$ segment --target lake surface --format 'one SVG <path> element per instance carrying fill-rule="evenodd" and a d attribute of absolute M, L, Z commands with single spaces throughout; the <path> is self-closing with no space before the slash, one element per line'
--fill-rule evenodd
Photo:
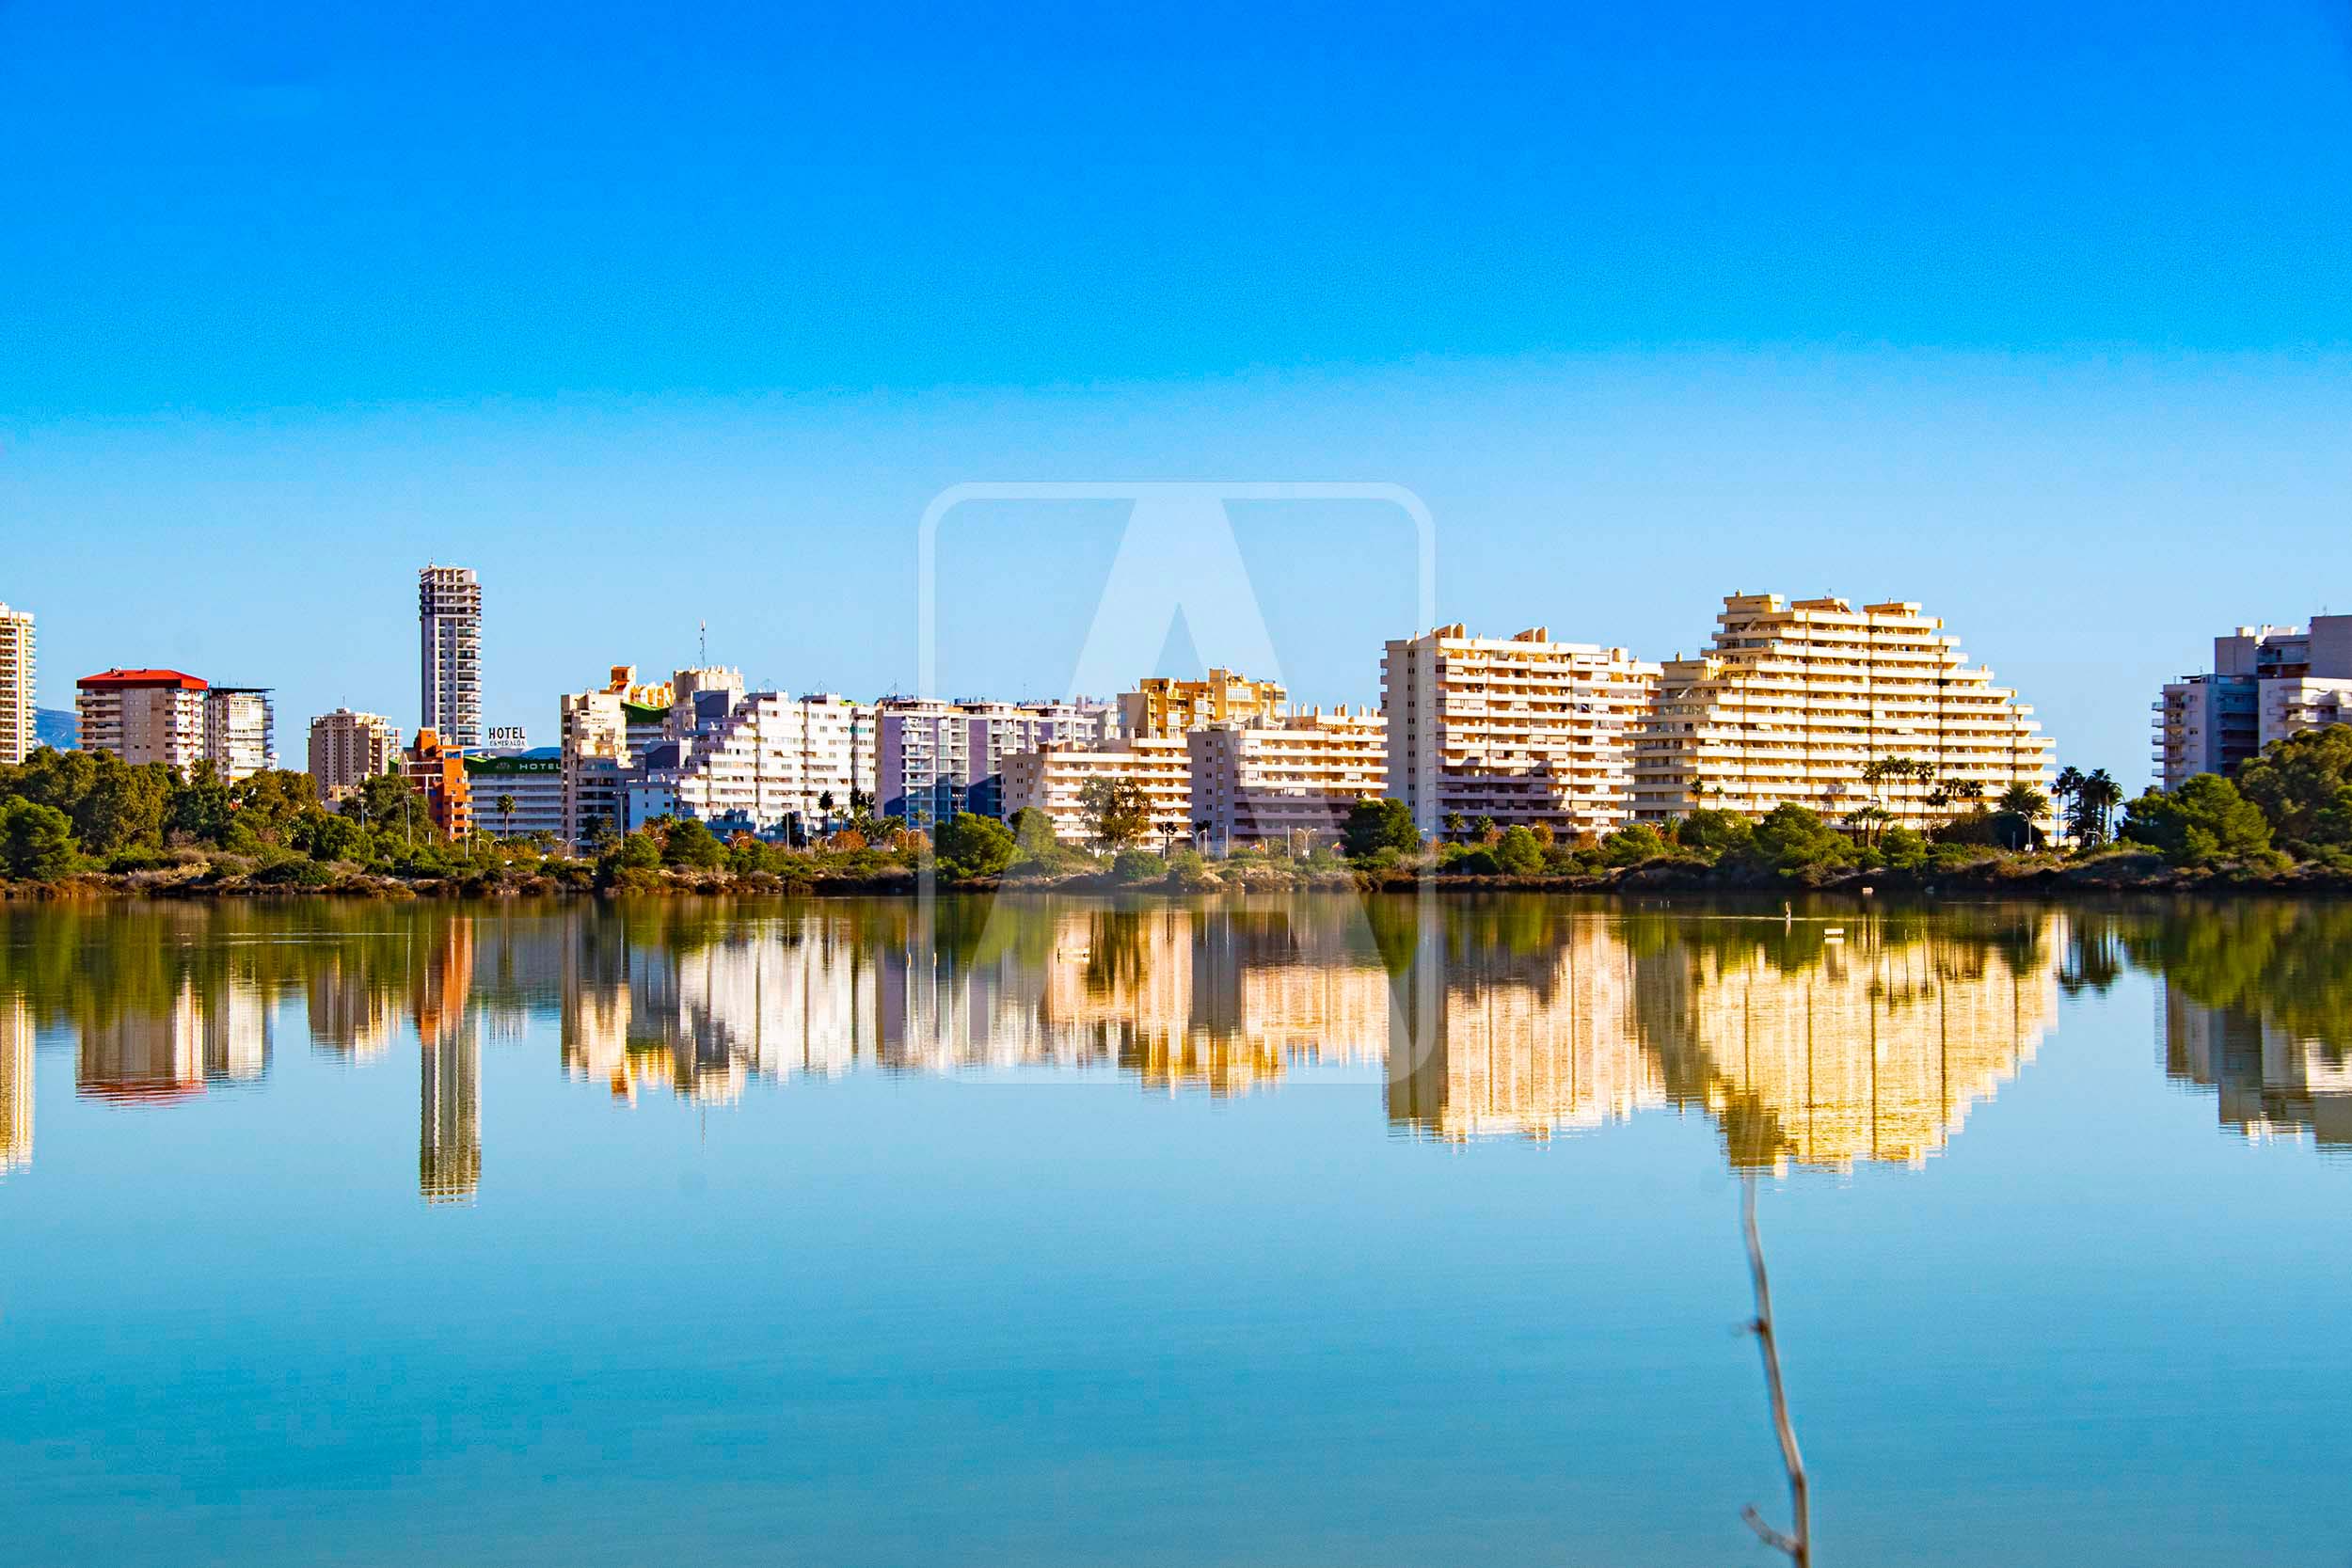
<path fill-rule="evenodd" d="M 1307 896 L 1187 905 L 1022 900 L 120 906 L 0 911 L 0 1527 L 10 1564 L 813 1563 L 1233 1565 L 1772 1563 L 1739 1510 L 1787 1519 L 1738 1227 L 1742 1178 L 1754 1175 L 1821 1564 L 2347 1563 L 2352 1544 L 2352 908 L 2279 903 L 2142 910 L 1952 905 L 1918 911 Z"/>

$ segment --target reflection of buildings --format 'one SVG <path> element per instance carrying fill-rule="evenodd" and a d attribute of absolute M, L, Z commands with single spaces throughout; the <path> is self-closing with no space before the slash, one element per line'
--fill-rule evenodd
<path fill-rule="evenodd" d="M 35 1074 L 34 1030 L 29 1009 L 20 996 L 0 997 L 0 1174 L 30 1164 L 33 1148 Z"/>
<path fill-rule="evenodd" d="M 382 1054 L 389 1047 L 396 1023 L 392 995 L 375 983 L 357 951 L 340 947 L 325 955 L 306 977 L 307 1021 L 313 1051 L 363 1062 Z"/>
<path fill-rule="evenodd" d="M 1646 1039 L 1662 1062 L 1669 1091 L 1678 1104 L 1701 1106 L 1723 1130 L 1729 1161 L 1736 1167 L 1848 1166 L 1857 1160 L 1919 1163 L 1944 1146 L 1977 1100 L 1990 1099 L 2032 1053 L 2056 1017 L 2057 968 L 2040 941 L 2009 946 L 1940 935 L 1897 936 L 1881 921 L 1863 919 L 1847 942 L 1823 941 L 1813 927 L 1711 944 L 1677 943 L 1642 965 L 1641 1016 Z"/>
<path fill-rule="evenodd" d="M 267 1073 L 273 1045 L 269 996 L 259 988 L 242 980 L 213 981 L 200 990 L 194 980 L 183 977 L 170 1000 L 156 1011 L 125 1010 L 83 1025 L 77 1053 L 77 1092 L 86 1097 L 124 1101 L 172 1100 L 199 1092 L 209 1082 L 237 1084 L 258 1081 Z"/>
<path fill-rule="evenodd" d="M 2352 1058 L 2249 1009 L 2200 1006 L 2170 982 L 2159 982 L 2166 1074 L 2177 1083 L 2217 1090 L 2219 1122 L 2251 1139 L 2277 1136 L 2298 1137 L 2308 1131 L 2323 1149 L 2352 1148 Z"/>
<path fill-rule="evenodd" d="M 480 1045 L 478 1029 L 469 1008 L 472 971 L 472 919 L 449 919 L 414 986 L 413 1002 L 420 1050 L 419 1183 L 421 1195 L 430 1201 L 461 1201 L 473 1196 L 480 1178 Z"/>
<path fill-rule="evenodd" d="M 1520 957 L 1484 943 L 1454 948 L 1436 922 L 1425 924 L 1390 1045 L 1389 1111 L 1392 1122 L 1452 1140 L 1506 1132 L 1547 1138 L 1554 1130 L 1597 1126 L 1665 1101 L 1655 1061 L 1642 1051 L 1633 1018 L 1631 962 L 1622 939 L 1601 920 L 1582 920 L 1534 956 Z"/>

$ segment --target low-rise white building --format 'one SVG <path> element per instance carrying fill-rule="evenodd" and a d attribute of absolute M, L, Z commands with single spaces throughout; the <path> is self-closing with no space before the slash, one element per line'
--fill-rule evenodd
<path fill-rule="evenodd" d="M 1188 745 L 1183 738 L 1129 738 L 1092 749 L 1071 745 L 1053 745 L 1005 758 L 1003 805 L 1008 819 L 1025 809 L 1038 809 L 1050 819 L 1057 840 L 1074 845 L 1090 845 L 1094 833 L 1082 803 L 1085 787 L 1091 780 L 1131 781 L 1142 789 L 1152 820 L 1143 847 L 1154 848 L 1188 842 L 1193 834 L 1191 768 Z"/>
<path fill-rule="evenodd" d="M 503 837 L 523 838 L 543 832 L 563 839 L 565 826 L 563 756 L 560 746 L 516 751 L 469 752 L 463 758 L 476 831 Z M 501 800 L 512 800 L 511 810 L 501 809 Z"/>

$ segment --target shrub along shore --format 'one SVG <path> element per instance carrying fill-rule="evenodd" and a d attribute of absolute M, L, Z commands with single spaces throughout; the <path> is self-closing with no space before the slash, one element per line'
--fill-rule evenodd
<path fill-rule="evenodd" d="M 102 753 L 41 752 L 0 775 L 0 897 L 200 896 L 337 894 L 387 896 L 655 893 L 912 894 L 929 869 L 943 887 L 1066 892 L 1368 889 L 1515 890 L 1657 895 L 1818 890 L 2068 895 L 2135 892 L 2352 892 L 2352 726 L 2331 726 L 2280 742 L 2232 779 L 2209 775 L 2125 802 L 2120 821 L 2102 807 L 2073 812 L 2071 847 L 2044 846 L 2034 825 L 2049 804 L 2035 796 L 1963 815 L 1927 835 L 1862 812 L 1836 824 L 1799 806 L 1781 806 L 1758 823 L 1718 810 L 1566 842 L 1537 829 L 1451 822 L 1446 842 L 1425 841 L 1397 800 L 1360 802 L 1334 842 L 1252 848 L 1223 857 L 1142 847 L 1149 817 L 1113 789 L 1089 808 L 1096 847 L 1057 843 L 1044 816 L 1026 811 L 1010 823 L 962 814 L 927 834 L 862 813 L 849 825 L 801 845 L 717 836 L 699 821 L 666 819 L 574 854 L 546 836 L 441 838 L 403 779 L 376 778 L 329 810 L 302 773 L 269 772 L 227 784 L 201 768 L 185 780 L 158 765 L 128 766 Z"/>

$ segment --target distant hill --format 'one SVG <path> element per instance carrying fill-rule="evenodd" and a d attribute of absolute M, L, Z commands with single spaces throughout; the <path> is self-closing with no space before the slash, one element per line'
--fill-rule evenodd
<path fill-rule="evenodd" d="M 74 711 L 36 708 L 35 733 L 37 743 L 59 750 L 73 750 L 78 745 L 78 717 Z"/>

